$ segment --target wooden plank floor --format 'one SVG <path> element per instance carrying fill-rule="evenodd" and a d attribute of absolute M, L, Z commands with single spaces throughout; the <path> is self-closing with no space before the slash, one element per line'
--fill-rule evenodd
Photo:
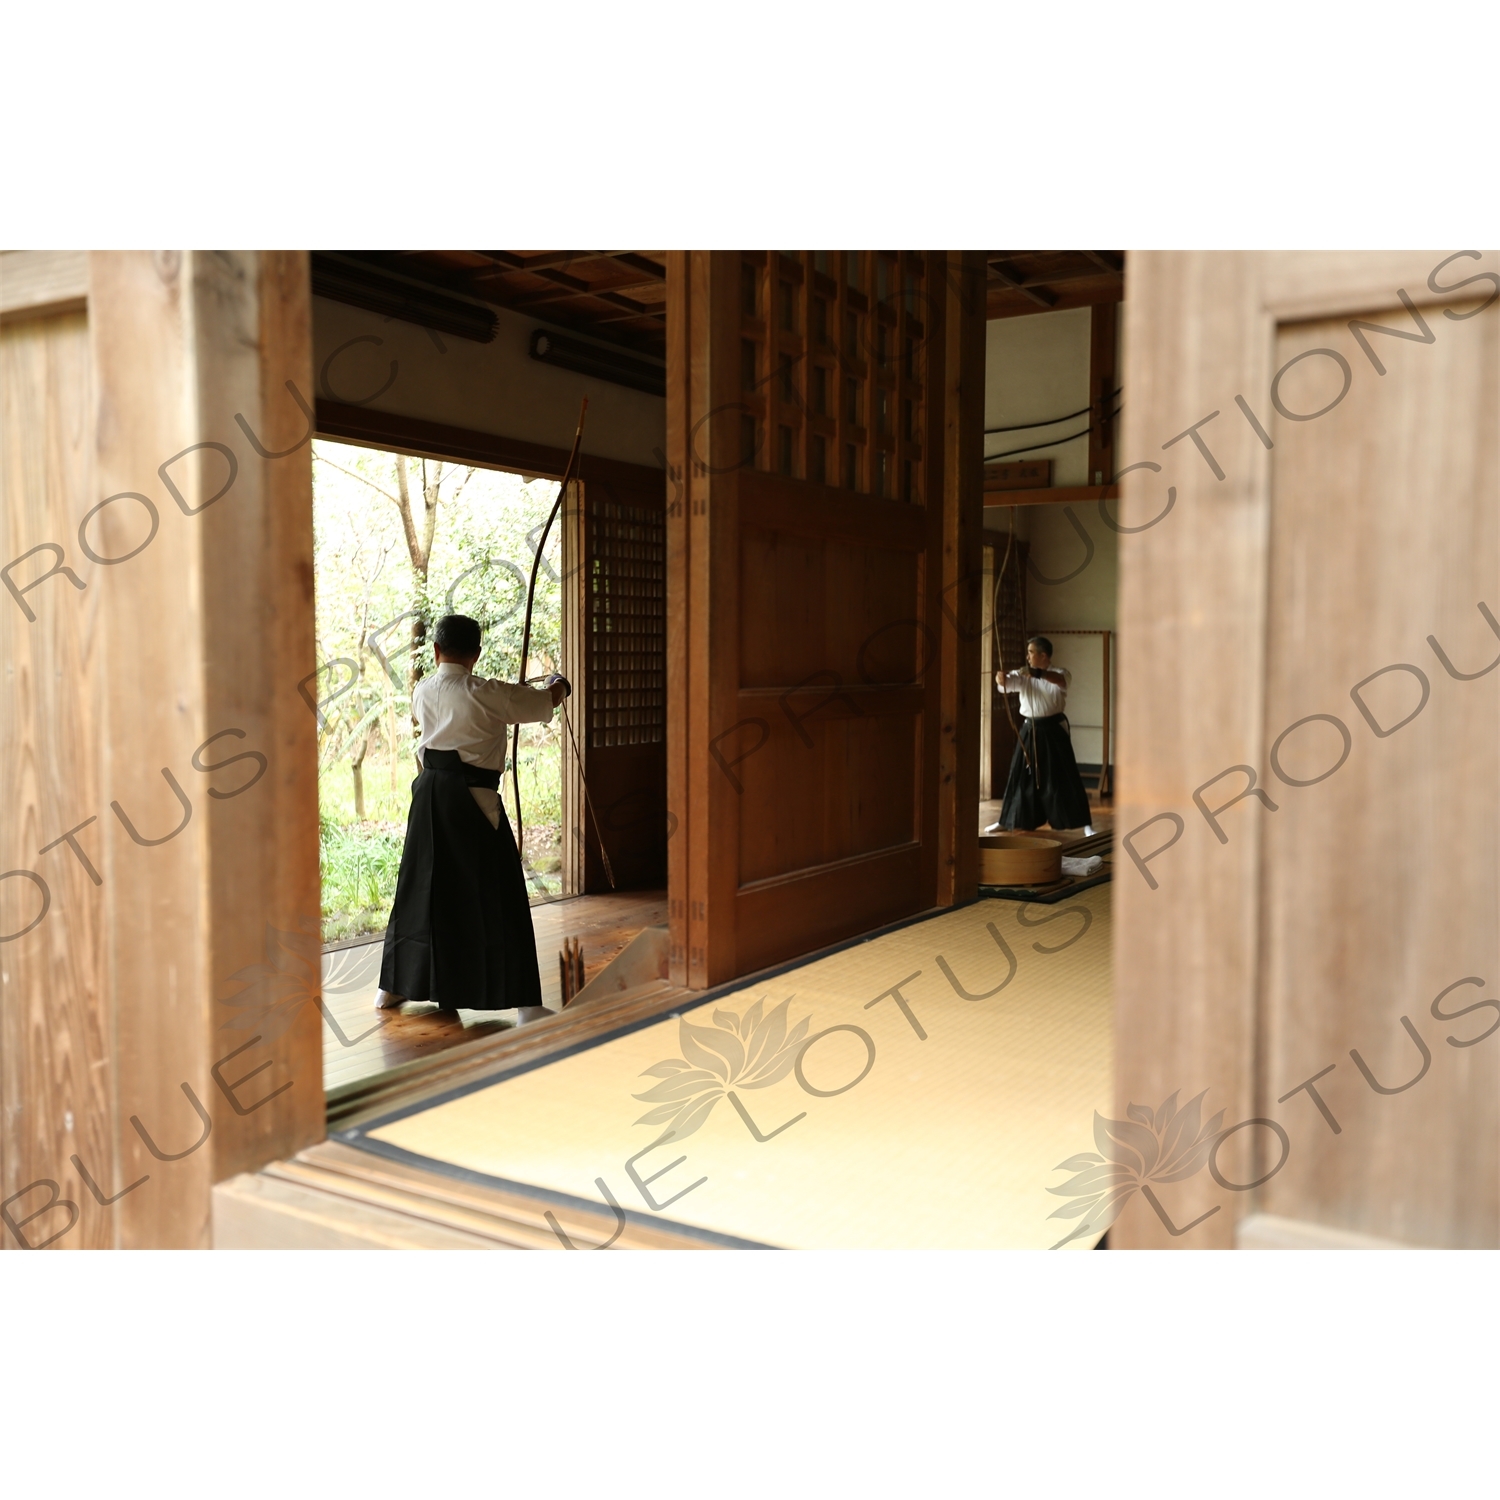
<path fill-rule="evenodd" d="M 397 1011 L 377 1012 L 373 1009 L 381 958 L 381 938 L 335 949 L 323 955 L 324 1039 L 324 1085 L 329 1094 L 355 1086 L 402 1065 L 513 1029 L 502 1013 L 466 1010 L 443 1014 L 434 1005 L 409 1003 Z M 544 1002 L 553 1011 L 561 1008 L 557 954 L 565 937 L 577 937 L 582 944 L 586 977 L 591 979 L 643 927 L 664 924 L 668 917 L 664 890 L 582 896 L 532 907 Z"/>

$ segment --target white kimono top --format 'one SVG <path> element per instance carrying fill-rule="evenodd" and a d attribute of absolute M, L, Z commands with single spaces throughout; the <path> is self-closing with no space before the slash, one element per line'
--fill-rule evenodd
<path fill-rule="evenodd" d="M 425 748 L 457 752 L 466 763 L 504 772 L 510 726 L 517 723 L 548 723 L 555 712 L 549 689 L 482 678 L 456 663 L 442 661 L 431 675 L 420 680 L 412 694 L 412 709 L 420 730 L 417 755 L 422 764 Z M 471 794 L 493 827 L 498 828 L 500 809 L 499 794 L 487 787 L 470 787 Z"/>
<path fill-rule="evenodd" d="M 1031 678 L 1018 668 L 1004 674 L 1004 681 L 997 673 L 997 685 L 1004 691 L 1017 691 L 1022 714 L 1028 718 L 1045 718 L 1065 711 L 1068 686 L 1071 682 L 1071 672 L 1065 668 L 1050 667 L 1046 670 L 1059 671 L 1066 681 L 1062 686 L 1042 678 Z"/>

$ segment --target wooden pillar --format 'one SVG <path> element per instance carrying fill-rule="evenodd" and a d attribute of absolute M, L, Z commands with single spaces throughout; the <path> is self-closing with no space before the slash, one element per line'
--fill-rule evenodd
<path fill-rule="evenodd" d="M 210 1192 L 213 1182 L 291 1153 L 323 1136 L 317 800 L 313 635 L 310 290 L 303 253 L 93 253 L 79 282 L 87 312 L 33 320 L 15 334 L 29 358 L 6 364 L 4 397 L 33 473 L 6 476 L 6 503 L 34 480 L 46 499 L 20 507 L 5 533 L 5 564 L 46 543 L 12 571 L 24 587 L 55 561 L 73 572 L 4 598 L 7 802 L 19 812 L 5 832 L 4 869 L 31 869 L 52 893 L 44 918 L 3 946 L 6 1245 L 205 1247 L 211 1243 Z M 4 893 L 2 931 L 12 933 L 21 877 Z M 40 433 L 21 413 L 47 411 Z"/>
<path fill-rule="evenodd" d="M 693 298 L 691 294 L 691 252 L 673 251 L 667 255 L 667 386 L 666 409 L 667 469 L 667 716 L 667 802 L 671 834 L 668 843 L 669 972 L 672 984 L 686 986 L 689 981 L 689 732 L 689 611 L 692 590 L 688 545 L 687 437 L 693 394 Z"/>
<path fill-rule="evenodd" d="M 672 982 L 700 989 L 734 975 L 733 900 L 736 887 L 739 802 L 733 778 L 721 769 L 737 752 L 721 737 L 734 734 L 734 700 L 738 681 L 737 578 L 737 485 L 741 435 L 738 400 L 739 256 L 737 252 L 674 252 L 668 259 L 669 310 L 668 437 L 669 475 L 668 532 L 668 802 L 680 823 L 669 845 L 669 908 Z"/>
<path fill-rule="evenodd" d="M 941 573 L 942 608 L 939 615 L 941 691 L 940 719 L 938 861 L 935 905 L 947 906 L 975 898 L 978 887 L 978 821 L 981 706 L 979 668 L 982 631 L 983 531 L 982 455 L 986 325 L 984 315 L 985 260 L 981 252 L 947 252 L 944 258 L 944 338 L 942 352 L 942 401 L 933 403 L 942 419 L 943 470 L 940 497 L 940 540 L 930 557 Z"/>

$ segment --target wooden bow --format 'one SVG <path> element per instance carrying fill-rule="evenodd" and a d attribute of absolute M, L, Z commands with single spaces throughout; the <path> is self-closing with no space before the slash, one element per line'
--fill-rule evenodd
<path fill-rule="evenodd" d="M 527 598 L 517 684 L 525 685 L 533 616 L 534 600 L 541 561 L 551 528 L 563 503 L 569 483 L 575 479 L 588 400 L 586 396 L 582 401 L 575 437 L 563 474 L 557 497 L 536 547 Z M 519 782 L 519 722 L 513 726 L 512 751 L 512 768 L 515 809 L 517 850 L 524 863 L 523 846 L 524 833 Z"/>
<path fill-rule="evenodd" d="M 1006 569 L 1013 555 L 1016 555 L 1016 596 L 1019 600 L 1021 579 L 1019 557 L 1015 552 L 1015 506 L 1010 506 L 1010 528 L 1005 556 L 997 570 L 992 600 L 992 625 L 994 657 L 997 669 L 1002 679 L 1001 693 L 1008 721 L 1019 745 L 1028 771 L 1039 787 L 1039 776 L 1030 750 L 1027 745 L 1011 705 L 1011 695 L 1004 685 L 1005 668 L 1003 657 L 1000 623 L 1000 597 Z"/>

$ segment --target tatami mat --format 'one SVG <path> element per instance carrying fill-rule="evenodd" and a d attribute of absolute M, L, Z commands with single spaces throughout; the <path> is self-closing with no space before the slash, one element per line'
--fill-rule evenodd
<path fill-rule="evenodd" d="M 742 1240 L 800 1248 L 1047 1248 L 1065 1237 L 1076 1221 L 1048 1218 L 1065 1201 L 1046 1190 L 1066 1179 L 1057 1163 L 1093 1146 L 1093 1111 L 1111 1111 L 1110 888 L 1104 885 L 1053 908 L 989 899 L 874 938 L 693 1009 L 350 1135 L 447 1166 L 602 1204 L 599 1180 L 624 1209 Z M 888 995 L 898 985 L 910 1016 Z M 1095 1239 L 1083 1236 L 1067 1248 L 1089 1248 Z M 674 1127 L 680 1136 L 647 1149 Z"/>

